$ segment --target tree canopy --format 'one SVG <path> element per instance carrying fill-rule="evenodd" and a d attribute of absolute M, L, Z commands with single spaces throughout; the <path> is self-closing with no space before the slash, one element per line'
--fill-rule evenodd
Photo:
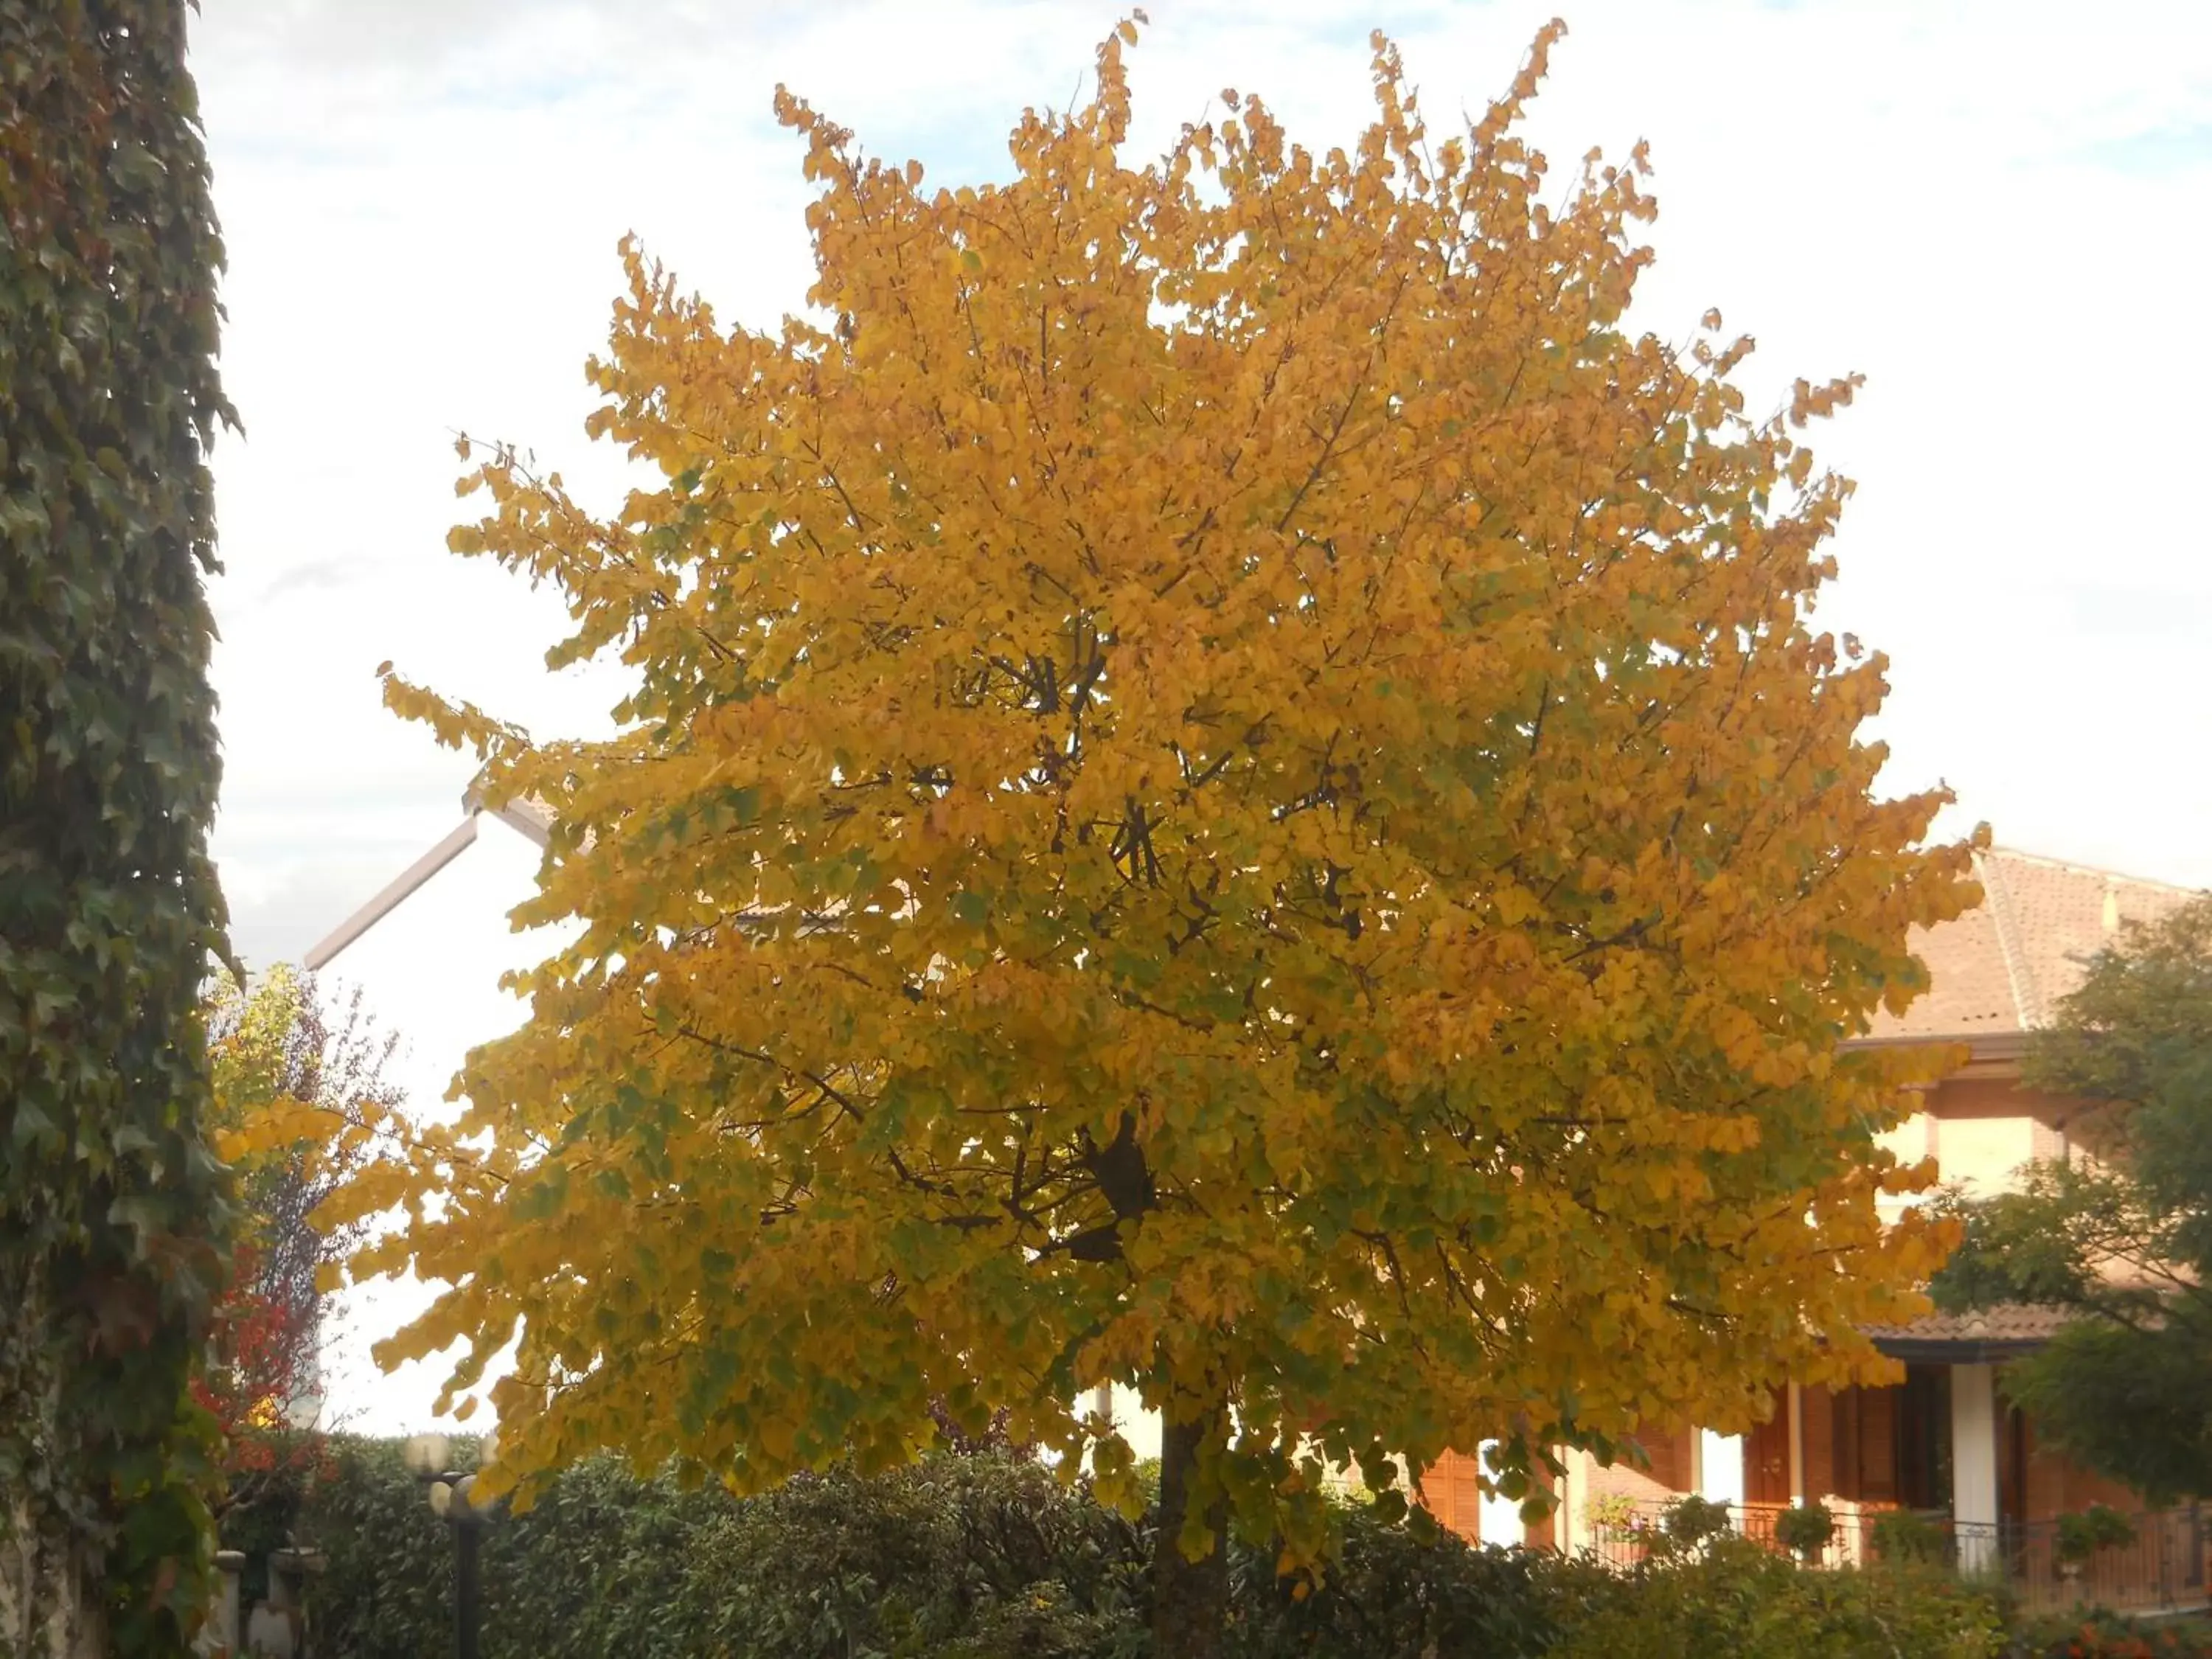
<path fill-rule="evenodd" d="M 220 770 L 208 667 L 213 630 L 203 582 L 215 565 L 212 489 L 204 453 L 228 410 L 216 379 L 218 241 L 179 0 L 0 0 L 0 1296 L 9 1313 L 0 1354 L 0 1643 L 21 1651 L 183 1653 L 205 1579 L 213 1425 L 187 1392 L 223 1273 L 227 1197 L 203 1133 L 210 1075 L 197 999 L 226 918 L 207 848 Z"/>
<path fill-rule="evenodd" d="M 1611 1449 L 1639 1425 L 1749 1422 L 1782 1376 L 1873 1376 L 1882 1364 L 1856 1326 L 1912 1313 L 1941 1230 L 1881 1224 L 1875 1198 L 1924 1179 L 1877 1147 L 1917 1058 L 1838 1046 L 1922 984 L 1905 939 L 1971 901 L 1964 849 L 1922 845 L 1941 793 L 1880 799 L 1881 749 L 1856 736 L 1884 694 L 1882 660 L 1810 626 L 1848 483 L 1818 467 L 1801 434 L 1854 384 L 1808 385 L 1758 420 L 1731 380 L 1751 343 L 1668 344 L 1622 326 L 1654 210 L 1643 150 L 1557 186 L 1515 128 L 1558 29 L 1481 118 L 1432 143 L 1394 47 L 1375 41 L 1376 119 L 1352 149 L 1312 154 L 1237 93 L 1154 162 L 1127 160 L 1126 29 L 1102 47 L 1090 104 L 1021 118 L 1006 185 L 933 190 L 787 93 L 777 100 L 815 184 L 813 312 L 767 332 L 726 326 L 632 245 L 590 427 L 653 477 L 604 515 L 502 446 L 463 481 L 490 505 L 452 544 L 561 588 L 576 624 L 548 663 L 617 653 L 636 678 L 608 741 L 544 741 L 392 676 L 386 700 L 485 757 L 489 796 L 542 799 L 558 822 L 526 921 L 580 923 L 574 943 L 521 980 L 532 1018 L 468 1060 L 458 1125 L 362 1190 L 422 1218 L 363 1259 L 453 1286 L 389 1355 L 467 1341 L 457 1388 L 518 1335 L 515 1370 L 495 1385 L 506 1480 L 605 1445 L 757 1487 L 840 1460 L 869 1469 L 911 1458 L 933 1435 L 931 1405 L 1092 1463 L 1109 1499 L 1135 1501 L 1129 1447 L 1081 1403 L 1109 1378 L 1166 1414 L 1166 1530 L 1200 1558 L 1231 1510 L 1296 1568 L 1322 1552 L 1323 1462 L 1386 1470 L 1500 1439 L 1508 1492 L 1557 1444 Z"/>
<path fill-rule="evenodd" d="M 330 1230 L 315 1224 L 315 1212 L 368 1158 L 368 1144 L 318 1132 L 327 1123 L 392 1121 L 404 1097 L 384 1073 L 398 1038 L 374 1029 L 359 988 L 329 1007 L 313 978 L 280 965 L 248 988 L 226 977 L 216 981 L 204 1002 L 215 1085 L 210 1121 L 219 1150 L 230 1156 L 240 1204 L 230 1282 L 216 1310 L 215 1357 L 194 1384 L 198 1398 L 213 1411 L 224 1433 L 228 1483 L 225 1509 L 261 1503 L 275 1485 L 276 1465 L 315 1455 L 320 1426 L 325 1273 L 367 1237 L 365 1220 Z"/>
<path fill-rule="evenodd" d="M 2204 1382 L 2212 1374 L 2212 894 L 2150 925 L 2132 924 L 2091 963 L 2081 987 L 2060 1002 L 2051 1027 L 2035 1035 L 2022 1073 L 2030 1086 L 2091 1103 L 2069 1130 L 2077 1154 L 2030 1168 L 2020 1191 L 1951 1206 L 1964 1222 L 1963 1243 L 1933 1284 L 1938 1302 L 1956 1308 L 2021 1300 L 2068 1308 L 2081 1316 L 2044 1349 L 2008 1368 L 2004 1388 L 2032 1415 L 2039 1437 L 2159 1500 L 2212 1495 L 2212 1406 Z"/>

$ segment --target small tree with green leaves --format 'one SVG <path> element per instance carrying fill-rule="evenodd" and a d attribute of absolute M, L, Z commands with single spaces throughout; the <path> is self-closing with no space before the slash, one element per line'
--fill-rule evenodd
<path fill-rule="evenodd" d="M 2212 896 L 2205 896 L 2151 926 L 2130 926 L 2093 962 L 2081 988 L 2061 1002 L 2054 1024 L 2034 1038 L 2023 1072 L 2029 1086 L 2094 1103 L 2075 1127 L 2088 1157 L 2032 1167 L 2020 1191 L 1974 1204 L 1952 1199 L 1965 1241 L 1932 1286 L 1939 1305 L 1959 1309 L 2015 1300 L 2059 1305 L 2080 1316 L 2045 1348 L 2008 1369 L 2004 1388 L 2035 1419 L 2039 1439 L 2159 1501 L 2212 1494 Z"/>

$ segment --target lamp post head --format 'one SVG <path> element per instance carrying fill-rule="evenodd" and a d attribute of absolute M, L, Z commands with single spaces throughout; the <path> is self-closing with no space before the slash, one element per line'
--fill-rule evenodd
<path fill-rule="evenodd" d="M 426 1433 L 410 1436 L 404 1443 L 403 1456 L 407 1469 L 419 1477 L 429 1477 L 450 1467 L 451 1446 L 449 1438 L 443 1434 Z"/>

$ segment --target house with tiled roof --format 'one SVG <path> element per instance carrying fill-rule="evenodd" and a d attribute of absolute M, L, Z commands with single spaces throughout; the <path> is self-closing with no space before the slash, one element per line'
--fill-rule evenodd
<path fill-rule="evenodd" d="M 1647 1466 L 1603 1467 L 1571 1455 L 1559 1510 L 1543 1536 L 1568 1549 L 1605 1543 L 1600 1516 L 1631 1503 L 1650 1510 L 1691 1492 L 1731 1505 L 1751 1530 L 1792 1503 L 1822 1500 L 1845 1522 L 1838 1548 L 1847 1548 L 1880 1512 L 1901 1508 L 1942 1516 L 1961 1559 L 2050 1570 L 2046 1534 L 2056 1516 L 2098 1501 L 2140 1514 L 2142 1499 L 2037 1444 L 2033 1424 L 2002 1397 L 2000 1368 L 2050 1339 L 2063 1320 L 2055 1309 L 2018 1305 L 1927 1319 L 1869 1333 L 1905 1369 L 1902 1382 L 1885 1389 L 1787 1389 L 1770 1420 L 1748 1437 L 1729 1438 L 1691 1428 L 1646 1442 Z M 2076 1133 L 2085 1103 L 2029 1090 L 2020 1079 L 2028 1036 L 2048 1023 L 2094 955 L 2117 940 L 2125 923 L 2156 921 L 2197 896 L 2183 888 L 2002 848 L 1975 854 L 1983 905 L 1913 939 L 1931 985 L 1901 1016 L 1884 1016 L 1861 1042 L 1931 1044 L 1963 1050 L 1964 1063 L 1925 1092 L 1925 1109 L 1885 1139 L 1903 1159 L 1936 1158 L 1943 1181 L 1983 1195 L 2008 1189 L 2028 1162 L 2082 1156 Z M 2204 1539 L 2192 1519 L 2155 1522 L 2140 1551 L 2157 1553 L 2166 1572 L 2165 1599 L 2203 1599 Z M 1439 1516 L 1464 1532 L 1482 1534 L 1472 1459 L 1451 1459 L 1431 1478 Z M 1504 1516 L 1496 1532 L 1517 1535 L 1518 1523 Z M 2187 1540 L 2165 1535 L 2185 1523 Z"/>

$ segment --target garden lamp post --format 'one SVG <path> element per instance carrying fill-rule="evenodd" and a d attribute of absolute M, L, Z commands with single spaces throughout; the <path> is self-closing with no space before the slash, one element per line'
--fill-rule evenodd
<path fill-rule="evenodd" d="M 471 1502 L 476 1476 L 452 1470 L 450 1440 L 442 1434 L 410 1436 L 404 1453 L 410 1471 L 427 1486 L 430 1508 L 452 1528 L 455 1547 L 455 1650 L 458 1659 L 478 1659 L 481 1613 L 480 1551 L 483 1530 L 489 1517 L 489 1510 Z M 492 1440 L 487 1436 L 479 1455 L 487 1461 L 492 1454 Z"/>

